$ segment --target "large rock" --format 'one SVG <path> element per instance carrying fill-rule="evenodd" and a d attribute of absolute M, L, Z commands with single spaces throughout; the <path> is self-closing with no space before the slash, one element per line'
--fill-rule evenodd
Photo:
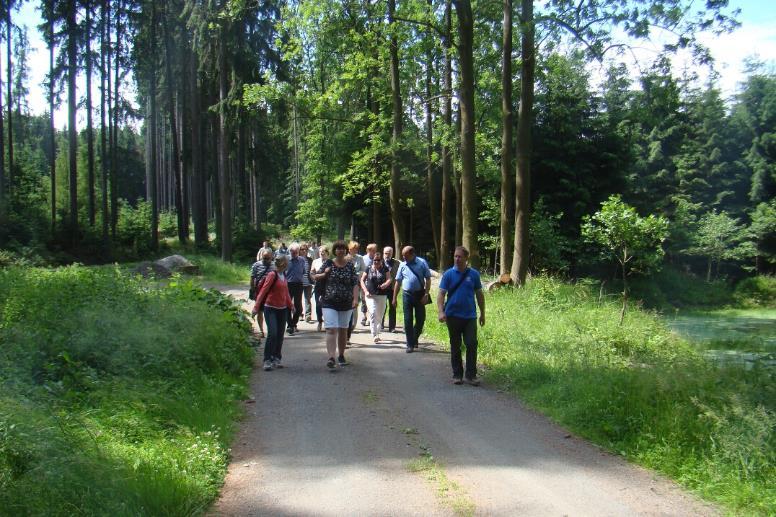
<path fill-rule="evenodd" d="M 170 270 L 154 262 L 145 261 L 140 263 L 136 267 L 132 269 L 132 273 L 141 275 L 145 278 L 152 276 L 155 278 L 169 278 L 172 274 Z"/>
<path fill-rule="evenodd" d="M 199 268 L 184 257 L 180 255 L 172 255 L 156 261 L 155 264 L 164 268 L 172 272 L 178 272 L 189 275 L 199 275 Z"/>

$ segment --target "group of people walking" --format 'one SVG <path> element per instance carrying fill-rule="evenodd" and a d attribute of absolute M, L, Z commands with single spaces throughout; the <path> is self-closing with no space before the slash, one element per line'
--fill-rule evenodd
<path fill-rule="evenodd" d="M 295 335 L 300 318 L 312 323 L 312 302 L 314 298 L 319 332 L 325 331 L 327 358 L 326 366 L 330 369 L 347 365 L 345 351 L 357 322 L 361 304 L 361 325 L 369 327 L 373 342 L 380 343 L 386 316 L 388 320 L 388 332 L 396 332 L 396 308 L 401 294 L 407 354 L 416 351 L 426 318 L 426 305 L 431 304 L 431 269 L 423 258 L 417 256 L 412 245 L 401 249 L 402 262 L 393 257 L 393 248 L 387 245 L 379 255 L 377 244 L 368 244 L 365 255 L 359 255 L 359 242 L 336 241 L 331 247 L 294 243 L 287 248 L 284 243 L 276 252 L 265 240 L 251 269 L 251 297 L 262 337 L 265 323 L 267 330 L 262 368 L 267 371 L 282 367 L 282 349 L 284 334 Z M 465 378 L 469 384 L 478 385 L 476 369 L 477 345 L 477 304 L 480 310 L 479 325 L 485 325 L 484 300 L 479 272 L 468 266 L 468 250 L 459 246 L 454 253 L 454 267 L 442 274 L 437 301 L 438 319 L 447 324 L 450 337 L 453 383 L 462 384 Z M 466 346 L 466 367 L 464 371 L 461 353 L 461 343 Z"/>

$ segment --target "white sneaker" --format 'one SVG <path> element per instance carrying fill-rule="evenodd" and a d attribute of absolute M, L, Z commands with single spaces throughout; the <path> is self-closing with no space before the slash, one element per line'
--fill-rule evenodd
<path fill-rule="evenodd" d="M 281 361 L 282 360 L 277 358 L 272 361 L 272 367 L 275 368 L 280 369 L 284 367 Z"/>
<path fill-rule="evenodd" d="M 264 371 L 271 371 L 273 368 L 272 362 L 269 360 L 265 360 L 263 364 L 263 367 Z"/>

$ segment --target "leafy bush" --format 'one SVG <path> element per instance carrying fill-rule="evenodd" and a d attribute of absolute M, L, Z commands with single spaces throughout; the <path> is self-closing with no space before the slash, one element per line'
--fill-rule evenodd
<path fill-rule="evenodd" d="M 719 307 L 733 303 L 732 291 L 728 283 L 722 280 L 707 282 L 703 279 L 690 273 L 683 272 L 671 267 L 665 267 L 661 270 L 646 277 L 638 277 L 632 280 L 631 284 L 633 296 L 643 301 L 648 307 L 663 308 Z"/>
<path fill-rule="evenodd" d="M 760 366 L 748 371 L 738 367 L 717 367 L 669 331 L 657 315 L 631 307 L 621 327 L 617 323 L 619 317 L 616 299 L 599 299 L 597 287 L 581 284 L 572 286 L 550 278 L 534 277 L 524 288 L 500 290 L 487 296 L 487 325 L 480 330 L 479 358 L 489 381 L 515 393 L 526 401 L 586 438 L 642 464 L 661 471 L 712 500 L 726 504 L 736 512 L 767 513 L 776 506 L 776 491 L 772 482 L 776 476 L 776 385 L 771 371 Z M 447 330 L 434 319 L 427 320 L 427 333 L 438 342 L 447 343 Z"/>
<path fill-rule="evenodd" d="M 238 411 L 233 402 L 243 396 L 253 354 L 247 345 L 248 320 L 236 304 L 227 297 L 175 277 L 163 290 L 111 268 L 91 269 L 75 266 L 52 271 L 12 268 L 0 270 L 0 428 L 0 508 L 12 514 L 60 515 L 85 514 L 189 514 L 203 512 L 216 495 L 226 468 L 229 440 Z"/>
<path fill-rule="evenodd" d="M 737 303 L 745 307 L 776 307 L 776 277 L 763 275 L 744 279 L 737 284 L 733 295 Z"/>

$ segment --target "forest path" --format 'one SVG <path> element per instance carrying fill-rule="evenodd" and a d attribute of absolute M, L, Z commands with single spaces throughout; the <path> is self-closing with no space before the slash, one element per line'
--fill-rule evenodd
<path fill-rule="evenodd" d="M 715 509 L 696 500 L 674 484 L 575 437 L 511 397 L 486 387 L 452 386 L 448 354 L 422 342 L 418 353 L 405 354 L 403 334 L 384 334 L 382 343 L 374 345 L 366 328 L 359 325 L 346 355 L 350 365 L 330 373 L 325 366 L 324 334 L 316 332 L 314 324 L 299 323 L 300 333 L 286 337 L 283 347 L 284 369 L 263 372 L 259 355 L 249 388 L 256 401 L 246 401 L 246 415 L 232 447 L 232 460 L 220 498 L 212 510 L 214 515 L 397 515 L 597 515 L 714 515 Z M 247 289 L 220 288 L 242 299 Z"/>

